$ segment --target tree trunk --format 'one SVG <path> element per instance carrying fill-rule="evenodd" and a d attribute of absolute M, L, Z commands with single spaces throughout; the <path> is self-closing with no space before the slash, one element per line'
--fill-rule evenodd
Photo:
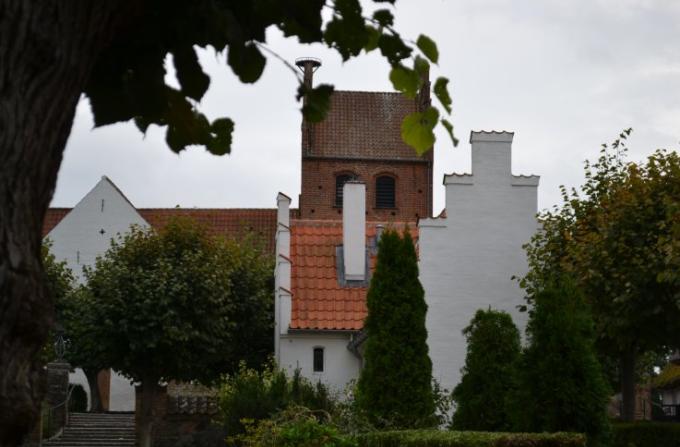
<path fill-rule="evenodd" d="M 157 388 L 157 380 L 146 376 L 141 383 L 141 410 L 138 418 L 139 424 L 137 428 L 138 444 L 139 447 L 152 447 L 153 406 L 156 388 Z"/>
<path fill-rule="evenodd" d="M 98 54 L 110 42 L 121 19 L 114 20 L 116 11 L 120 17 L 126 12 L 121 1 L 77 0 L 0 0 L 0 446 L 18 445 L 36 420 L 43 392 L 39 377 L 40 366 L 39 352 L 53 323 L 53 305 L 47 291 L 41 261 L 42 223 L 54 190 L 64 148 L 71 129 L 77 103 Z"/>
<path fill-rule="evenodd" d="M 103 411 L 99 387 L 98 376 L 99 371 L 90 369 L 83 369 L 85 375 L 87 380 L 90 391 L 90 412 L 99 413 Z"/>
<path fill-rule="evenodd" d="M 629 348 L 622 354 L 621 361 L 621 375 L 622 397 L 622 405 L 621 418 L 625 421 L 633 421 L 635 418 L 635 361 L 636 361 L 634 349 Z"/>

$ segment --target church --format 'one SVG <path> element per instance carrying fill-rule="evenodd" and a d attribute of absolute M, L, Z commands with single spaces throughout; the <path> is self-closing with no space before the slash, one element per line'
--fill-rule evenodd
<path fill-rule="evenodd" d="M 206 225 L 213 233 L 235 238 L 245 233 L 254 234 L 275 257 L 275 358 L 280 366 L 290 372 L 299 368 L 304 376 L 340 390 L 359 375 L 362 363 L 367 292 L 375 262 L 379 237 L 384 228 L 408 229 L 418 244 L 420 276 L 429 309 L 427 318 L 428 342 L 434 377 L 448 390 L 457 384 L 464 361 L 466 345 L 461 332 L 478 308 L 491 307 L 508 311 L 522 328 L 525 317 L 516 310 L 523 302 L 523 294 L 512 277 L 524 274 L 528 268 L 522 247 L 536 230 L 538 176 L 513 175 L 511 169 L 512 132 L 472 132 L 470 138 L 472 161 L 471 172 L 446 175 L 442 181 L 446 190 L 446 208 L 437 216 L 433 216 L 433 176 L 434 148 L 420 157 L 401 140 L 400 127 L 404 115 L 429 107 L 430 97 L 426 93 L 413 100 L 394 92 L 334 91 L 328 116 L 320 123 L 301 122 L 301 186 L 297 209 L 291 208 L 291 197 L 283 192 L 276 197 L 277 208 L 243 209 L 136 208 L 106 176 L 73 208 L 49 208 L 42 234 L 51 241 L 56 259 L 65 261 L 81 281 L 82 266 L 91 266 L 98 255 L 103 255 L 113 237 L 126 232 L 132 224 L 160 228 L 174 216 L 190 216 Z M 103 396 L 109 410 L 131 410 L 134 402 L 130 385 L 113 373 L 109 383 L 103 383 Z M 318 60 L 307 58 L 296 61 L 311 86 L 314 72 L 321 65 Z"/>

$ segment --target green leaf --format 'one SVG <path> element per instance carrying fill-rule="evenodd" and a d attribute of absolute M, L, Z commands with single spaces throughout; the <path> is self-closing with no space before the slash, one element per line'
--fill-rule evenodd
<path fill-rule="evenodd" d="M 259 79 L 264 69 L 266 63 L 266 59 L 252 42 L 245 45 L 241 45 L 233 44 L 229 46 L 228 60 L 227 61 L 236 75 L 238 76 L 241 82 L 248 83 L 254 83 Z"/>
<path fill-rule="evenodd" d="M 427 77 L 429 73 L 430 64 L 423 58 L 417 55 L 414 61 L 414 69 L 417 74 L 421 77 Z"/>
<path fill-rule="evenodd" d="M 234 131 L 234 122 L 228 118 L 219 118 L 212 122 L 210 130 L 212 135 L 212 137 L 207 146 L 208 151 L 215 155 L 223 155 L 229 153 L 231 148 L 233 129 Z"/>
<path fill-rule="evenodd" d="M 394 22 L 393 14 L 389 10 L 385 9 L 381 9 L 374 12 L 373 19 L 379 23 L 381 27 L 385 27 L 392 26 Z"/>
<path fill-rule="evenodd" d="M 418 90 L 420 79 L 418 75 L 415 71 L 405 67 L 403 65 L 399 65 L 392 68 L 390 72 L 389 78 L 396 90 L 402 93 L 409 98 L 415 98 Z"/>
<path fill-rule="evenodd" d="M 378 46 L 384 56 L 392 66 L 399 64 L 401 60 L 408 58 L 412 54 L 412 49 L 404 43 L 402 39 L 398 35 L 386 34 L 382 34 L 378 41 Z"/>
<path fill-rule="evenodd" d="M 417 46 L 429 60 L 436 64 L 438 60 L 439 53 L 435 42 L 431 39 L 425 35 L 421 34 L 418 38 L 416 42 Z"/>
<path fill-rule="evenodd" d="M 320 122 L 325 118 L 330 107 L 330 98 L 334 90 L 334 86 L 327 84 L 322 84 L 312 89 L 308 89 L 302 84 L 298 90 L 298 99 L 304 96 L 304 104 L 302 108 L 302 112 L 305 120 L 312 122 Z"/>
<path fill-rule="evenodd" d="M 203 72 L 194 49 L 190 46 L 185 46 L 173 51 L 173 60 L 177 75 L 177 78 L 181 86 L 182 93 L 198 101 L 203 97 L 210 84 L 210 77 Z"/>
<path fill-rule="evenodd" d="M 439 77 L 436 81 L 433 89 L 435 95 L 439 101 L 445 109 L 449 115 L 451 112 L 451 107 L 452 101 L 448 91 L 448 84 L 449 80 L 443 77 Z"/>
<path fill-rule="evenodd" d="M 403 141 L 415 149 L 420 156 L 433 147 L 435 140 L 435 136 L 433 130 L 439 118 L 439 113 L 433 106 L 422 112 L 415 112 L 406 116 L 401 125 L 401 134 Z"/>
<path fill-rule="evenodd" d="M 453 130 L 453 126 L 447 119 L 443 119 L 442 118 L 441 123 L 446 130 L 450 137 L 455 148 L 458 145 L 459 141 L 455 136 Z"/>
<path fill-rule="evenodd" d="M 382 33 L 378 29 L 371 26 L 366 26 L 366 30 L 368 34 L 368 39 L 366 44 L 363 49 L 368 53 L 378 48 L 378 42 Z"/>

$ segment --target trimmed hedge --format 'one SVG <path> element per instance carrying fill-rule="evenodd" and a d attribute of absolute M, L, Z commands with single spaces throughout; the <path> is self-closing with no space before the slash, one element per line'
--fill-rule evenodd
<path fill-rule="evenodd" d="M 618 423 L 613 425 L 613 438 L 612 447 L 680 447 L 680 424 L 667 422 L 639 422 L 635 423 Z"/>
<path fill-rule="evenodd" d="M 586 435 L 572 433 L 554 433 L 550 434 L 534 433 L 504 433 L 457 431 L 411 430 L 405 431 L 390 431 L 369 433 L 358 437 L 358 447 L 365 447 L 586 447 Z"/>

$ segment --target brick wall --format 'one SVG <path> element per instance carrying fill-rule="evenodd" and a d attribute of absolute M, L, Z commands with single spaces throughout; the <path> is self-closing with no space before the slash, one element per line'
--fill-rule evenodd
<path fill-rule="evenodd" d="M 358 176 L 358 180 L 365 182 L 367 199 L 366 209 L 368 220 L 387 221 L 395 220 L 402 221 L 414 221 L 420 218 L 432 216 L 432 166 L 430 161 L 414 161 L 364 160 L 350 160 L 311 158 L 303 158 L 302 163 L 302 182 L 300 202 L 300 219 L 341 219 L 343 209 L 335 206 L 335 181 L 337 174 L 352 173 Z M 396 180 L 395 193 L 395 209 L 379 209 L 375 207 L 375 179 L 382 174 L 392 175 Z"/>

